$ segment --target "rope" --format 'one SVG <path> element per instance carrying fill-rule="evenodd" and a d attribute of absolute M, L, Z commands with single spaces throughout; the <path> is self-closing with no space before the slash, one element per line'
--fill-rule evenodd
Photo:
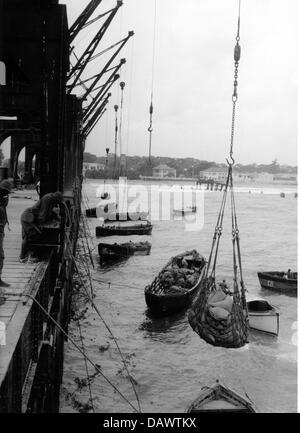
<path fill-rule="evenodd" d="M 153 102 L 154 84 L 155 66 L 156 44 L 156 37 L 157 15 L 157 0 L 155 0 L 154 7 L 154 19 L 153 40 L 153 44 L 152 71 L 152 75 L 151 94 L 151 98 L 149 111 L 150 117 L 150 123 L 148 128 L 149 136 L 149 165 L 151 166 L 152 144 L 153 121 Z"/>
<path fill-rule="evenodd" d="M 104 374 L 99 368 L 86 354 L 78 345 L 70 335 L 66 333 L 62 327 L 59 324 L 49 313 L 34 297 L 28 294 L 24 294 L 22 295 L 29 298 L 34 302 L 35 302 L 42 311 L 54 324 L 62 333 L 74 346 L 83 356 L 95 369 L 112 387 L 131 407 L 135 412 L 139 412 L 132 404 L 110 380 Z"/>
<path fill-rule="evenodd" d="M 131 54 L 130 59 L 131 57 L 130 68 L 129 88 L 128 116 L 127 121 L 127 131 L 126 150 L 126 154 L 128 155 L 129 146 L 130 130 L 131 117 L 132 101 L 132 89 L 133 75 L 134 55 L 134 38 L 132 38 L 131 47 Z"/>
<path fill-rule="evenodd" d="M 82 287 L 83 287 L 90 302 L 93 308 L 101 320 L 112 337 L 113 340 L 117 348 L 120 355 L 129 379 L 132 385 L 135 396 L 138 404 L 139 412 L 141 412 L 141 409 L 138 394 L 137 394 L 133 380 L 128 370 L 128 369 L 125 358 L 124 357 L 117 341 L 109 326 L 107 324 L 101 314 L 98 308 L 95 304 L 92 298 L 88 292 L 85 286 L 85 284 L 82 278 L 77 264 L 76 259 L 73 254 L 70 247 L 70 244 L 68 243 L 69 252 L 73 261 L 76 270 L 79 277 L 81 281 Z M 66 237 L 68 242 L 70 242 L 68 238 Z M 90 280 L 90 284 L 92 284 L 91 278 Z"/>
<path fill-rule="evenodd" d="M 94 409 L 92 393 L 90 379 L 88 368 L 87 361 L 86 357 L 84 357 L 86 373 L 87 375 L 87 382 L 89 390 L 90 399 L 93 411 L 93 413 L 95 413 L 95 409 Z M 81 342 L 82 346 L 82 349 L 85 353 L 85 350 L 82 333 L 81 328 L 80 321 L 78 318 L 78 325 Z"/>
<path fill-rule="evenodd" d="M 246 303 L 245 290 L 242 271 L 241 253 L 240 248 L 239 234 L 234 193 L 232 172 L 235 161 L 233 157 L 233 148 L 235 128 L 236 105 L 238 97 L 237 86 L 238 88 L 238 70 L 241 51 L 239 43 L 240 39 L 240 20 L 241 0 L 239 0 L 238 21 L 236 40 L 236 44 L 234 50 L 234 76 L 232 100 L 232 115 L 230 141 L 229 158 L 227 159 L 228 169 L 226 184 L 216 225 L 206 271 L 205 278 L 209 277 L 212 284 L 207 286 L 214 289 L 215 285 L 216 269 L 220 240 L 222 234 L 224 217 L 228 191 L 230 189 L 231 209 L 232 240 L 233 252 L 233 285 L 234 301 L 237 303 L 242 302 L 243 309 L 246 309 Z M 240 277 L 240 291 L 239 286 L 238 277 Z"/>

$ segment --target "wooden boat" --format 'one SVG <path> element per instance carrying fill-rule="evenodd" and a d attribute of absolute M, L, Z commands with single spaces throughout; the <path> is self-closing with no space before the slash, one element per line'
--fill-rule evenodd
<path fill-rule="evenodd" d="M 146 221 L 150 213 L 146 212 L 112 212 L 105 216 L 104 221 Z"/>
<path fill-rule="evenodd" d="M 135 243 L 129 242 L 121 244 L 111 244 L 101 243 L 98 245 L 98 249 L 99 255 L 102 260 L 111 260 L 121 258 L 125 258 L 136 255 L 149 255 L 151 250 L 151 243 L 147 242 L 141 242 Z"/>
<path fill-rule="evenodd" d="M 96 237 L 107 236 L 112 236 L 116 235 L 120 236 L 135 235 L 151 235 L 153 227 L 151 223 L 147 220 L 146 224 L 118 225 L 107 225 L 105 224 L 101 226 L 96 226 Z"/>
<path fill-rule="evenodd" d="M 241 395 L 216 381 L 216 384 L 210 387 L 203 387 L 202 391 L 196 400 L 191 404 L 187 410 L 188 413 L 224 413 L 228 412 L 237 413 L 253 413 L 257 412 L 253 404 L 249 398 L 241 396 Z"/>
<path fill-rule="evenodd" d="M 112 208 L 107 205 L 105 207 L 95 208 L 86 209 L 86 217 L 91 218 L 102 218 L 106 221 L 146 221 L 148 217 L 148 212 L 116 212 L 116 208 L 114 204 Z"/>
<path fill-rule="evenodd" d="M 271 305 L 264 299 L 256 297 L 249 299 L 248 295 L 247 305 L 248 309 L 249 325 L 250 328 L 267 333 L 275 335 L 279 335 L 279 310 L 275 307 Z"/>
<path fill-rule="evenodd" d="M 150 285 L 145 288 L 145 298 L 147 306 L 153 314 L 161 316 L 168 315 L 179 311 L 189 306 L 199 289 L 201 280 L 206 264 L 205 258 L 199 254 L 195 249 L 178 255 L 172 258 L 162 270 Z"/>
<path fill-rule="evenodd" d="M 174 209 L 173 212 L 174 215 L 178 215 L 183 216 L 189 214 L 196 213 L 197 209 L 197 207 L 195 206 L 191 206 L 181 209 Z"/>
<path fill-rule="evenodd" d="M 262 288 L 265 289 L 276 291 L 287 294 L 292 295 L 297 295 L 297 272 L 292 272 L 289 278 L 285 272 L 270 271 L 272 272 L 258 272 L 258 277 Z"/>

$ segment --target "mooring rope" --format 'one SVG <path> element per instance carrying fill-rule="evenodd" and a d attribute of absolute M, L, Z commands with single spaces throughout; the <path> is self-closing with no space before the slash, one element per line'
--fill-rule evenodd
<path fill-rule="evenodd" d="M 94 408 L 92 392 L 89 373 L 88 368 L 86 357 L 84 357 L 86 373 L 87 377 L 87 383 L 89 391 L 90 399 L 93 412 L 94 413 L 95 413 L 95 409 Z M 83 351 L 86 352 L 84 345 L 82 333 L 81 328 L 80 321 L 78 318 L 78 325 L 80 338 Z"/>
<path fill-rule="evenodd" d="M 78 345 L 70 335 L 65 332 L 65 331 L 60 325 L 42 305 L 32 296 L 28 294 L 27 294 L 22 295 L 29 298 L 35 303 L 36 303 L 41 310 L 54 324 L 62 333 L 74 346 L 86 359 L 95 369 L 112 387 L 131 407 L 135 412 L 139 413 L 141 411 L 137 409 L 136 409 L 130 401 L 122 393 L 110 380 L 90 358 Z"/>
<path fill-rule="evenodd" d="M 129 372 L 126 361 L 121 350 L 116 338 L 113 333 L 109 326 L 106 322 L 104 318 L 102 316 L 98 308 L 95 304 L 85 285 L 85 283 L 82 278 L 75 258 L 70 247 L 70 241 L 67 237 L 68 243 L 69 252 L 70 254 L 74 265 L 81 282 L 81 283 L 92 306 L 95 311 L 112 337 L 113 340 L 121 357 L 124 366 L 127 373 L 129 379 L 132 385 L 133 390 L 138 404 L 139 409 L 139 413 L 141 410 L 139 398 L 132 378 Z"/>

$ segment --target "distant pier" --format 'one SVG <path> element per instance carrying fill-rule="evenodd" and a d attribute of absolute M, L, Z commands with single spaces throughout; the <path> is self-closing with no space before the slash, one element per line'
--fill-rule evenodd
<path fill-rule="evenodd" d="M 146 181 L 156 181 L 163 182 L 184 183 L 186 182 L 193 183 L 197 186 L 206 185 L 206 190 L 217 191 L 221 191 L 225 188 L 226 184 L 223 182 L 217 181 L 210 179 L 189 178 L 181 177 L 166 177 L 144 176 L 140 176 L 140 179 Z"/>

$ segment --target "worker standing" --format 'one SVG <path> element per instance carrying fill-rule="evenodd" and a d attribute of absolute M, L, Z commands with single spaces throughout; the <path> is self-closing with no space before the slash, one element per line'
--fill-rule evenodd
<path fill-rule="evenodd" d="M 0 305 L 5 302 L 4 296 L 4 292 L 3 288 L 10 286 L 2 280 L 2 273 L 4 262 L 5 257 L 4 252 L 3 245 L 5 233 L 5 227 L 8 222 L 6 208 L 8 204 L 9 199 L 9 195 L 11 191 L 12 187 L 11 183 L 7 180 L 2 180 L 0 183 Z"/>

